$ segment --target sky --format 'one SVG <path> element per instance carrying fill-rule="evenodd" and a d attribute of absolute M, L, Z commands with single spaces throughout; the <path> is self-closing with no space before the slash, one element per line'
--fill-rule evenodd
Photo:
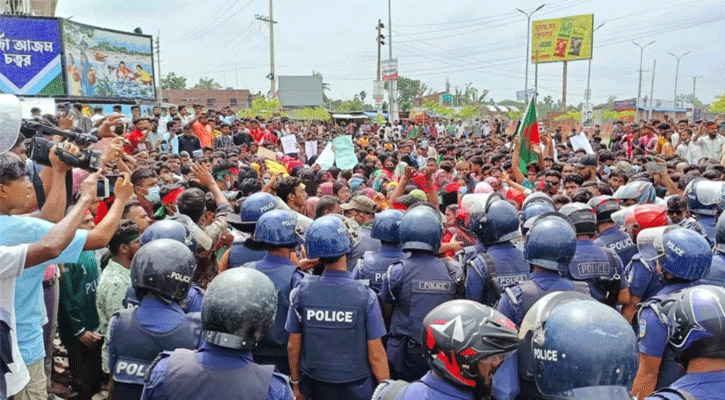
<path fill-rule="evenodd" d="M 526 19 L 516 8 L 529 12 L 545 2 L 544 7 L 533 15 L 533 20 L 594 13 L 594 25 L 605 24 L 595 32 L 591 74 L 592 103 L 600 103 L 612 96 L 622 99 L 636 97 L 640 50 L 633 43 L 656 42 L 645 49 L 643 59 L 642 94 L 650 95 L 653 62 L 656 58 L 654 98 L 671 100 L 674 95 L 676 59 L 667 52 L 680 54 L 690 51 L 680 62 L 677 94 L 693 93 L 693 76 L 697 76 L 696 96 L 706 104 L 725 92 L 725 3 L 721 0 L 662 0 L 658 1 L 586 0 L 525 0 L 503 1 L 479 0 L 392 0 L 392 53 L 398 60 L 401 76 L 420 80 L 435 91 L 443 91 L 448 80 L 452 91 L 469 83 L 479 90 L 489 90 L 488 98 L 498 101 L 515 99 L 515 91 L 524 89 L 527 29 Z M 265 0 L 59 0 L 55 15 L 83 23 L 130 32 L 139 26 L 144 33 L 161 36 L 161 71 L 187 77 L 189 87 L 202 78 L 213 78 L 224 86 L 266 93 L 269 89 L 269 25 L 255 19 L 255 15 L 269 16 L 269 2 Z M 386 45 L 382 48 L 383 60 L 388 56 L 388 2 L 384 0 L 274 0 L 276 75 L 308 75 L 317 70 L 331 87 L 328 96 L 334 99 L 349 99 L 364 90 L 370 103 L 376 72 L 376 23 L 381 18 L 385 25 Z M 563 63 L 539 64 L 538 73 L 538 95 L 561 99 Z M 567 104 L 584 102 L 588 61 L 568 62 Z M 529 64 L 529 89 L 534 86 L 534 64 Z"/>

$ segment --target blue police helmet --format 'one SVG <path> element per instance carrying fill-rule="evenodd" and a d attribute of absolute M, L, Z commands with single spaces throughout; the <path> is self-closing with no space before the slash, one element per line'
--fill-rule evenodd
<path fill-rule="evenodd" d="M 139 242 L 139 246 L 142 246 L 156 239 L 170 239 L 178 241 L 187 245 L 189 244 L 190 240 L 188 241 L 189 233 L 184 225 L 178 221 L 170 220 L 162 220 L 154 223 L 147 227 L 141 236 Z"/>
<path fill-rule="evenodd" d="M 669 340 L 670 343 L 680 355 L 680 359 L 685 362 L 697 357 L 720 358 L 725 358 L 725 288 L 711 285 L 700 285 L 685 289 L 679 293 L 677 300 L 666 310 L 673 327 Z"/>
<path fill-rule="evenodd" d="M 570 219 L 561 213 L 555 212 L 549 212 L 536 217 L 526 238 L 524 245 L 524 259 L 528 262 L 546 269 L 557 271 L 566 269 L 575 253 L 576 247 L 576 235 L 574 226 Z"/>
<path fill-rule="evenodd" d="M 196 267 L 196 258 L 189 248 L 181 242 L 173 239 L 158 239 L 150 242 L 139 249 L 133 258 L 130 273 L 133 287 L 137 294 L 142 289 L 158 296 L 163 300 L 169 302 L 178 302 L 186 298 L 191 285 L 191 280 Z"/>
<path fill-rule="evenodd" d="M 664 235 L 662 243 L 664 251 L 664 259 L 661 263 L 662 269 L 668 272 L 678 278 L 691 281 L 697 280 L 703 277 L 709 271 L 712 260 L 712 254 L 709 244 L 703 236 L 689 229 L 683 228 L 671 230 Z"/>
<path fill-rule="evenodd" d="M 526 197 L 526 198 L 522 204 L 521 209 L 522 211 L 536 204 L 541 203 L 545 203 L 549 205 L 555 209 L 555 205 L 553 201 L 549 196 L 549 195 L 543 192 L 536 192 Z"/>
<path fill-rule="evenodd" d="M 496 197 L 490 197 L 483 213 L 475 213 L 471 216 L 469 225 L 479 239 L 482 244 L 494 244 L 512 240 L 521 237 L 521 233 L 519 229 L 519 218 L 518 213 L 514 206 L 508 202 Z"/>
<path fill-rule="evenodd" d="M 231 225 L 245 231 L 251 232 L 261 215 L 277 208 L 274 196 L 265 192 L 258 192 L 244 199 L 240 207 L 240 214 L 229 214 L 226 219 Z"/>
<path fill-rule="evenodd" d="M 400 223 L 400 239 L 403 250 L 420 250 L 438 254 L 441 242 L 443 228 L 439 217 L 430 207 L 416 207 L 408 210 L 403 216 Z"/>
<path fill-rule="evenodd" d="M 284 210 L 272 210 L 261 215 L 257 222 L 253 238 L 255 242 L 276 246 L 294 246 L 302 241 L 296 230 L 296 218 L 292 212 Z"/>
<path fill-rule="evenodd" d="M 725 183 L 707 180 L 702 178 L 692 180 L 686 187 L 684 193 L 688 202 L 688 208 L 692 213 L 712 216 L 716 215 L 718 210 L 723 208 L 723 204 L 725 188 Z"/>
<path fill-rule="evenodd" d="M 522 233 L 525 235 L 528 231 L 534 218 L 542 214 L 549 212 L 553 212 L 558 211 L 554 205 L 547 202 L 536 202 L 529 205 L 524 209 L 522 209 L 521 217 Z"/>
<path fill-rule="evenodd" d="M 643 204 L 654 203 L 656 196 L 656 191 L 652 183 L 647 181 L 632 181 L 618 188 L 613 197 L 624 202 L 628 200 L 634 200 L 636 204 Z"/>
<path fill-rule="evenodd" d="M 399 230 L 400 222 L 403 216 L 402 212 L 398 210 L 386 210 L 374 216 L 375 218 L 371 233 L 371 237 L 382 241 L 383 242 L 394 244 L 400 244 L 400 239 Z"/>
<path fill-rule="evenodd" d="M 725 214 L 721 214 L 717 221 L 715 229 L 715 250 L 725 253 Z"/>
<path fill-rule="evenodd" d="M 582 294 L 576 295 L 566 292 L 550 293 L 538 301 L 526 315 L 520 334 L 524 339 L 520 347 L 519 357 L 526 358 L 525 363 L 529 366 L 539 392 L 546 398 L 587 399 L 629 399 L 629 391 L 638 370 L 638 356 L 637 339 L 628 322 L 615 310 Z"/>
<path fill-rule="evenodd" d="M 314 221 L 307 229 L 305 238 L 306 244 L 306 249 L 308 258 L 333 258 L 342 256 L 350 252 L 352 248 L 352 242 L 348 232 L 348 228 L 344 224 L 341 219 L 333 215 L 327 215 Z"/>

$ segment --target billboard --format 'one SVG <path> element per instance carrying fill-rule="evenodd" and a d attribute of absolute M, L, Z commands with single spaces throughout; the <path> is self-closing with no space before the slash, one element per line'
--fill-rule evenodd
<path fill-rule="evenodd" d="M 56 19 L 1 16 L 0 24 L 0 92 L 4 93 L 27 96 L 52 96 L 65 94 L 62 65 L 59 21 Z"/>
<path fill-rule="evenodd" d="M 114 99 L 128 98 L 146 100 L 156 100 L 152 40 L 151 36 L 126 33 L 75 23 L 65 20 L 62 26 L 64 46 L 64 63 L 66 71 L 66 84 L 68 96 L 75 97 Z"/>
<path fill-rule="evenodd" d="M 382 81 L 392 81 L 398 79 L 398 62 L 397 57 L 393 59 L 383 60 L 382 63 Z"/>
<path fill-rule="evenodd" d="M 535 63 L 541 63 L 592 59 L 592 42 L 593 14 L 580 15 L 554 19 L 541 20 L 532 22 L 532 38 L 531 61 Z"/>
<path fill-rule="evenodd" d="M 296 107 L 321 106 L 324 104 L 323 97 L 323 84 L 322 77 L 318 75 L 310 76 L 279 76 L 278 81 L 279 85 L 278 94 L 281 106 L 286 107 Z"/>

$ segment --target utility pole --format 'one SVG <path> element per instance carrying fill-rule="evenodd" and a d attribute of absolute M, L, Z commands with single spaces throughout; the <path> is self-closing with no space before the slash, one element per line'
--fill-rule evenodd
<path fill-rule="evenodd" d="M 692 76 L 693 80 L 693 88 L 692 93 L 693 99 L 696 95 L 696 81 L 698 78 L 702 78 L 702 76 Z"/>
<path fill-rule="evenodd" d="M 587 86 L 585 95 L 586 103 L 588 104 L 590 103 L 591 95 L 590 85 L 591 69 L 591 57 L 588 61 L 587 83 Z M 605 23 L 601 23 L 601 24 L 594 28 L 592 32 L 592 42 L 593 44 L 593 40 L 594 32 L 595 32 L 600 28 L 605 25 Z"/>
<path fill-rule="evenodd" d="M 273 0 L 269 0 L 269 18 L 261 15 L 255 15 L 255 19 L 265 22 L 269 23 L 270 33 L 270 73 L 267 77 L 270 81 L 270 91 L 269 98 L 274 97 L 276 91 L 275 88 L 275 78 L 276 80 L 274 61 L 274 31 L 273 26 L 278 22 L 273 20 Z"/>
<path fill-rule="evenodd" d="M 534 94 L 538 94 L 538 55 L 540 51 L 538 48 L 534 50 L 535 52 L 535 80 L 534 84 L 535 88 Z"/>
<path fill-rule="evenodd" d="M 691 52 L 692 51 L 688 51 L 678 56 L 670 52 L 667 52 L 671 55 L 676 58 L 677 62 L 676 61 L 676 66 L 675 83 L 674 88 L 673 109 L 673 119 L 676 119 L 677 99 L 677 89 L 678 81 L 679 67 L 680 59 Z"/>
<path fill-rule="evenodd" d="M 391 80 L 388 85 L 389 93 L 389 102 L 388 106 L 389 110 L 389 115 L 388 120 L 392 126 L 393 121 L 395 106 L 394 107 L 395 97 L 395 92 L 397 88 L 397 80 Z M 388 0 L 388 15 L 389 19 L 388 28 L 388 40 L 389 56 L 389 60 L 393 60 L 392 45 L 392 10 L 391 1 L 393 0 Z"/>
<path fill-rule="evenodd" d="M 384 29 L 384 25 L 379 18 L 378 22 L 377 27 L 377 71 L 376 80 L 379 81 L 381 80 L 381 46 L 385 44 L 384 40 L 385 36 L 381 34 L 381 29 Z"/>
<path fill-rule="evenodd" d="M 377 44 L 377 70 L 375 86 L 373 94 L 377 112 L 378 116 L 382 116 L 382 98 L 376 97 L 378 94 L 378 89 L 380 84 L 381 78 L 381 47 L 386 43 L 384 42 L 385 36 L 381 32 L 384 27 L 384 25 L 380 19 L 379 19 L 376 27 L 377 31 L 377 36 L 376 40 Z M 378 99 L 380 99 L 380 103 L 378 103 Z"/>
<path fill-rule="evenodd" d="M 643 46 L 635 42 L 631 42 L 640 48 L 640 52 L 639 75 L 639 79 L 637 96 L 636 103 L 636 110 L 635 121 L 638 122 L 639 120 L 639 115 L 640 111 L 639 110 L 641 94 L 642 78 L 642 74 L 643 70 L 642 67 L 643 59 L 643 55 L 644 49 L 656 41 L 651 41 Z M 650 102 L 652 101 L 650 98 Z"/>
<path fill-rule="evenodd" d="M 563 79 L 562 100 L 562 107 L 561 111 L 566 112 L 567 108 L 566 106 L 567 84 L 567 60 L 563 61 Z"/>
<path fill-rule="evenodd" d="M 541 4 L 541 5 L 529 13 L 526 12 L 520 9 L 516 8 L 516 10 L 525 15 L 527 19 L 527 34 L 526 36 L 527 40 L 525 58 L 525 87 L 526 99 L 528 102 L 528 68 L 530 63 L 529 50 L 530 40 L 530 36 L 531 16 L 545 6 L 545 4 Z"/>
<path fill-rule="evenodd" d="M 157 78 L 158 84 L 158 88 L 157 99 L 163 102 L 162 85 L 161 65 L 160 52 L 160 29 L 157 33 L 156 45 L 157 67 L 158 74 Z"/>
<path fill-rule="evenodd" d="M 653 62 L 652 74 L 650 92 L 649 108 L 648 121 L 651 121 L 654 104 L 654 100 L 653 96 L 655 77 L 656 63 L 656 59 L 654 59 Z M 674 114 L 673 117 L 674 119 Z"/>

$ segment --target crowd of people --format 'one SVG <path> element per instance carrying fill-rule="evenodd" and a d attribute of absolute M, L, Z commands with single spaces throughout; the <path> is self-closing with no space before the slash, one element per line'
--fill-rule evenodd
<path fill-rule="evenodd" d="M 0 158 L 0 399 L 96 398 L 101 391 L 114 399 L 627 399 L 719 399 L 725 387 L 725 221 L 724 127 L 716 121 L 656 120 L 639 123 L 616 122 L 608 138 L 596 128 L 585 132 L 592 150 L 572 146 L 560 127 L 540 127 L 540 144 L 522 140 L 501 121 L 476 120 L 466 125 L 446 121 L 340 124 L 240 117 L 231 109 L 205 110 L 201 106 L 154 108 L 152 115 L 142 115 L 136 106 L 130 119 L 119 112 L 84 117 L 77 108 L 60 105 L 56 115 L 32 114 L 39 123 L 95 137 L 92 144 L 39 133 L 55 143 L 46 163 L 30 157 L 31 139 L 20 134 L 14 147 Z M 350 134 L 358 161 L 352 169 L 324 168 L 317 161 L 328 141 Z M 88 155 L 86 147 L 99 151 L 99 168 L 74 168 L 64 155 Z M 297 143 L 317 141 L 318 154 L 285 151 L 280 138 L 295 134 Z M 524 162 L 523 150 L 535 158 Z"/>

